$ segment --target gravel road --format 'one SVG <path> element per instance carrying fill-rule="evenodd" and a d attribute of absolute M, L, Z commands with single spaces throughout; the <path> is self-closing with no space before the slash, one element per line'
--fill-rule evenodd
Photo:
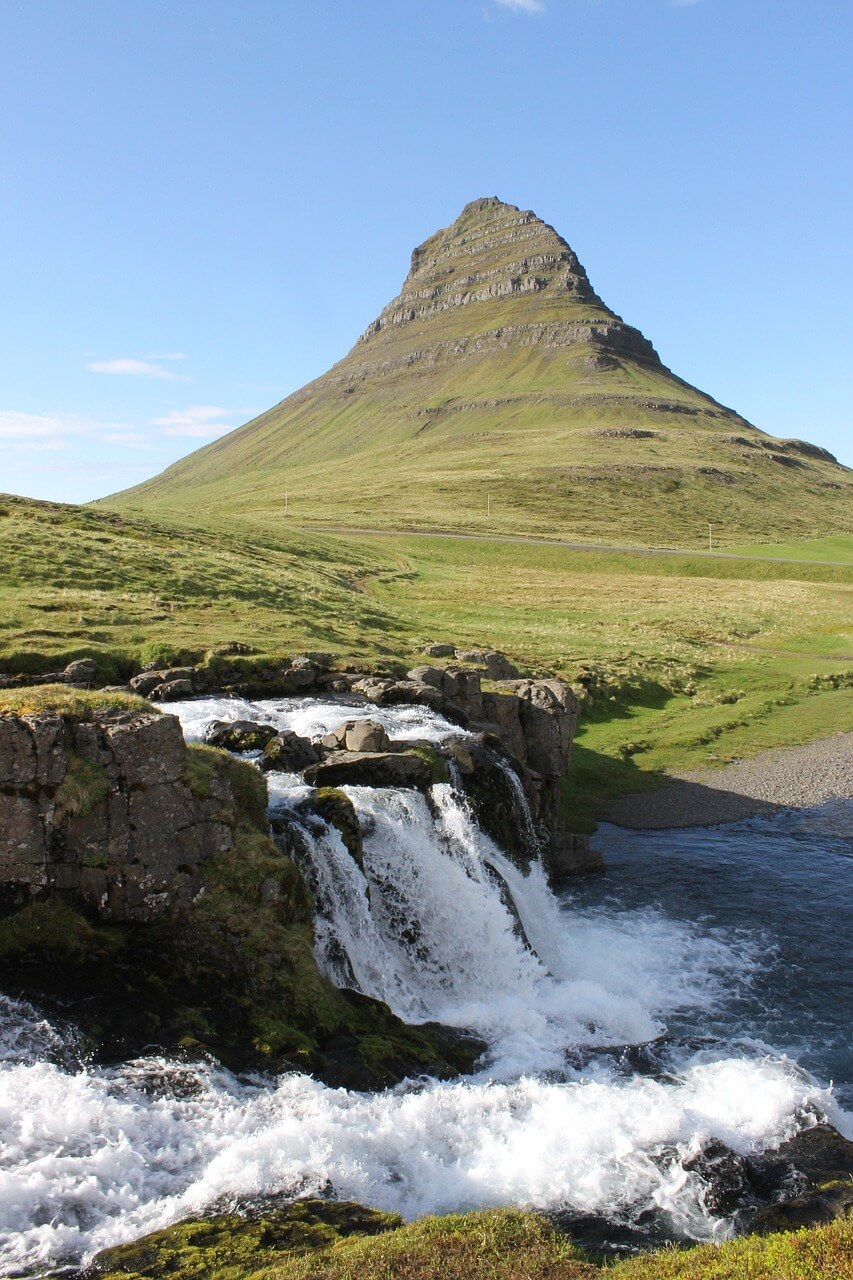
<path fill-rule="evenodd" d="M 770 750 L 752 759 L 740 761 L 719 769 L 675 775 L 672 783 L 656 791 L 620 797 L 606 815 L 606 820 L 625 827 L 657 829 L 718 824 L 792 808 L 811 807 L 835 798 L 853 798 L 853 736 L 853 732 L 840 734 L 803 746 Z"/>

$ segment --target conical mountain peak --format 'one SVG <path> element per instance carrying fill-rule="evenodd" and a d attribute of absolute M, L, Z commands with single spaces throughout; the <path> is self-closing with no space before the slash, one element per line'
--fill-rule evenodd
<path fill-rule="evenodd" d="M 535 214 L 492 196 L 469 202 L 449 226 L 435 232 L 415 249 L 402 287 L 344 358 L 318 378 L 241 428 L 190 456 L 127 496 L 128 504 L 252 509 L 278 520 L 284 491 L 300 519 L 365 528 L 471 529 L 654 543 L 707 536 L 707 520 L 724 526 L 730 542 L 770 535 L 814 536 L 814 530 L 839 531 L 849 526 L 851 476 L 822 450 L 802 442 L 775 440 L 667 370 L 646 338 L 603 304 L 568 241 Z"/>
<path fill-rule="evenodd" d="M 409 272 L 400 292 L 365 331 L 363 341 L 391 325 L 405 324 L 451 309 L 471 304 L 540 295 L 550 301 L 561 295 L 565 301 L 590 304 L 604 317 L 616 319 L 592 290 L 586 271 L 567 242 L 535 213 L 504 202 L 493 196 L 470 201 L 450 226 L 435 233 L 413 251 Z"/>

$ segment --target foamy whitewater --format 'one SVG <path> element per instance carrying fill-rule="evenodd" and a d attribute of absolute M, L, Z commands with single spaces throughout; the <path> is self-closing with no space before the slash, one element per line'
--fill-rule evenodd
<path fill-rule="evenodd" d="M 702 919 L 703 909 L 680 912 L 635 897 L 630 904 L 587 889 L 558 901 L 537 864 L 525 877 L 480 830 L 454 786 L 441 783 L 428 799 L 416 792 L 347 787 L 366 834 L 363 872 L 348 854 L 335 829 L 306 818 L 306 872 L 317 900 L 317 960 L 333 980 L 380 998 L 409 1021 L 434 1020 L 476 1032 L 489 1046 L 476 1075 L 458 1082 L 415 1081 L 376 1095 L 331 1089 L 304 1075 L 246 1079 L 204 1063 L 189 1067 L 151 1058 L 107 1070 L 77 1061 L 73 1031 L 51 1027 L 29 1005 L 0 1001 L 0 1260 L 4 1274 L 38 1273 L 183 1218 L 253 1195 L 331 1193 L 407 1215 L 508 1203 L 601 1216 L 628 1224 L 657 1209 L 673 1235 L 720 1239 L 730 1228 L 704 1209 L 704 1182 L 683 1164 L 713 1137 L 744 1154 L 773 1146 L 823 1115 L 850 1134 L 850 1124 L 828 1084 L 767 1043 L 745 1015 L 756 983 L 773 965 L 772 915 L 753 928 Z M 392 737 L 440 741 L 460 730 L 423 708 L 358 708 L 348 701 L 208 699 L 173 705 L 189 738 L 200 738 L 211 719 L 252 718 L 315 736 L 352 717 L 381 718 Z M 289 812 L 308 789 L 296 775 L 270 774 L 271 810 Z M 622 1047 L 654 1041 L 646 1069 Z"/>

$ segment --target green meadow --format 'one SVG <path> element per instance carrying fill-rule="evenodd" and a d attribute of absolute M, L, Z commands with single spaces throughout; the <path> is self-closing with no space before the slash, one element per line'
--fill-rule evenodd
<path fill-rule="evenodd" d="M 422 659 L 422 645 L 432 641 L 500 648 L 531 673 L 557 675 L 574 683 L 585 705 L 564 803 L 577 830 L 590 829 L 612 795 L 657 785 L 668 771 L 713 766 L 772 747 L 810 741 L 853 726 L 853 563 L 835 563 L 850 554 L 851 539 L 785 546 L 795 564 L 764 558 L 762 547 L 742 550 L 751 559 L 584 550 L 487 539 L 319 534 L 276 522 L 212 519 L 208 527 L 7 498 L 0 501 L 0 551 L 4 568 L 0 585 L 0 671 L 49 671 L 76 657 L 94 655 L 110 680 L 121 681 L 142 662 L 197 661 L 235 644 L 258 659 L 309 650 L 327 652 L 340 661 L 404 668 Z"/>

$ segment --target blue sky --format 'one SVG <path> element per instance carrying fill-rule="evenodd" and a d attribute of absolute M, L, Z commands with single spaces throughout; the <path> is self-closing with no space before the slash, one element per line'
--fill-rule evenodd
<path fill-rule="evenodd" d="M 120 0 L 0 0 L 0 490 L 60 500 L 87 500 L 131 484 L 280 399 L 340 358 L 401 284 L 413 246 L 454 218 L 468 199 L 491 194 L 537 212 L 569 239 L 605 302 L 652 338 L 666 364 L 767 431 L 815 440 L 853 466 L 853 368 L 850 315 L 853 294 L 852 5 L 846 0 L 498 0 Z"/>

